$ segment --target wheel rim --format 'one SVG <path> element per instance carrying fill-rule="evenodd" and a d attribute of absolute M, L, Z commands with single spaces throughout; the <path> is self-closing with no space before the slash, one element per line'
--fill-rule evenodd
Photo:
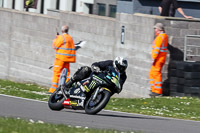
<path fill-rule="evenodd" d="M 88 104 L 88 108 L 91 109 L 96 107 L 99 103 L 103 97 L 102 93 L 100 94 L 98 94 L 96 98 L 97 99 L 92 100 L 93 97 L 91 97 L 91 99 L 89 103 Z"/>
<path fill-rule="evenodd" d="M 63 95 L 59 94 L 56 94 L 61 90 L 59 89 L 55 91 L 51 101 L 52 103 L 56 103 L 63 99 Z"/>
<path fill-rule="evenodd" d="M 63 97 L 64 96 L 58 95 L 57 94 L 53 97 L 52 102 L 52 103 L 56 103 L 60 101 Z"/>

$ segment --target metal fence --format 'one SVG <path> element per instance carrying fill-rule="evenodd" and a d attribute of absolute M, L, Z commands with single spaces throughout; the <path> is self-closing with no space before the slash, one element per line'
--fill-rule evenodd
<path fill-rule="evenodd" d="M 184 49 L 184 61 L 200 61 L 200 35 L 187 35 L 185 36 Z M 193 41 L 190 41 L 191 40 Z"/>

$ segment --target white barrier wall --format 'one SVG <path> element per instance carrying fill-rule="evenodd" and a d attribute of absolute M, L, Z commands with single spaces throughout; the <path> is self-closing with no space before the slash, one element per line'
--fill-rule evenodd
<path fill-rule="evenodd" d="M 121 97 L 148 97 L 149 90 L 148 75 L 151 65 L 151 47 L 154 35 L 153 25 L 158 22 L 163 22 L 166 26 L 166 31 L 169 36 L 169 43 L 171 44 L 167 61 L 163 69 L 163 81 L 167 81 L 168 77 L 168 73 L 167 69 L 168 63 L 171 59 L 181 60 L 183 56 L 184 38 L 186 34 L 199 34 L 200 28 L 199 30 L 200 25 L 198 20 L 175 19 L 149 15 L 139 14 L 132 15 L 130 14 L 117 14 L 117 19 L 80 13 L 49 10 L 48 15 L 46 15 L 24 12 L 8 9 L 4 9 L 0 8 L 0 64 L 0 78 L 4 79 L 8 79 L 25 82 L 32 82 L 49 87 L 51 85 L 52 71 L 47 68 L 53 64 L 55 51 L 52 48 L 52 42 L 56 35 L 56 28 L 60 29 L 61 25 L 69 25 L 70 28 L 69 33 L 73 38 L 75 43 L 81 40 L 87 40 L 87 46 L 77 51 L 77 62 L 71 64 L 71 75 L 81 66 L 85 65 L 89 66 L 94 62 L 109 59 L 113 59 L 117 56 L 123 56 L 127 58 L 129 62 L 127 73 L 128 78 L 120 95 L 115 95 Z M 121 45 L 121 27 L 125 25 L 125 43 Z"/>

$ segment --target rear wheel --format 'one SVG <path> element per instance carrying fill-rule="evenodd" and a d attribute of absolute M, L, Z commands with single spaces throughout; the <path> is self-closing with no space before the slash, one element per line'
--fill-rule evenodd
<path fill-rule="evenodd" d="M 94 94 L 93 93 L 87 102 L 86 101 L 85 107 L 85 111 L 87 114 L 91 114 L 93 115 L 97 113 L 103 109 L 107 104 L 111 96 L 111 93 L 109 91 L 105 90 L 102 90 L 104 91 L 98 93 L 96 98 L 93 100 L 93 98 Z"/>
<path fill-rule="evenodd" d="M 62 94 L 59 94 L 57 93 L 61 91 L 60 87 L 58 88 L 53 92 L 55 93 L 52 93 L 49 99 L 48 104 L 48 105 L 50 109 L 58 111 L 63 109 L 65 107 L 61 104 L 64 102 L 65 98 Z"/>

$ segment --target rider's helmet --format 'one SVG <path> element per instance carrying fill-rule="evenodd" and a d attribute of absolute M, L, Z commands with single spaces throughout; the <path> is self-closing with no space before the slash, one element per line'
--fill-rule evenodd
<path fill-rule="evenodd" d="M 128 65 L 128 61 L 122 57 L 116 57 L 113 62 L 113 65 L 115 69 L 121 73 L 125 72 L 126 69 Z"/>

